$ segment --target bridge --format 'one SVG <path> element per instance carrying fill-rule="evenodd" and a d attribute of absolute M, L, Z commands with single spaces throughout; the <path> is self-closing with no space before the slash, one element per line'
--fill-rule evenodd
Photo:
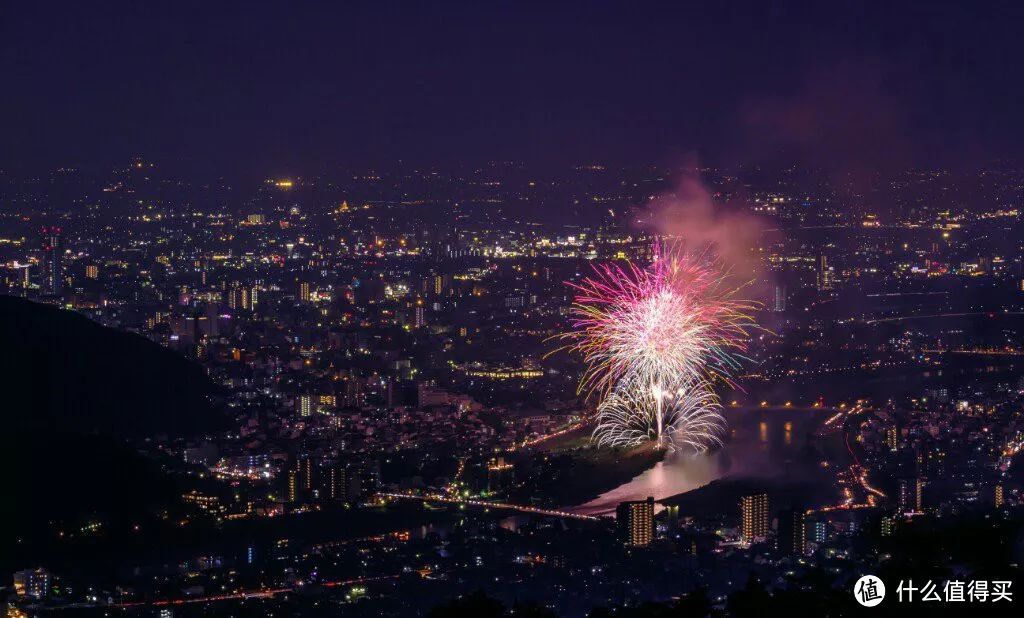
<path fill-rule="evenodd" d="M 418 500 L 424 502 L 437 502 L 456 505 L 489 508 L 500 510 L 507 510 L 535 515 L 590 521 L 598 521 L 598 517 L 560 510 L 546 509 L 524 505 L 519 505 L 510 503 L 469 499 L 446 496 L 438 494 L 429 494 L 425 495 L 406 493 L 379 492 L 379 496 L 394 499 Z"/>
<path fill-rule="evenodd" d="M 299 591 L 304 585 L 300 584 L 295 586 L 272 588 L 261 588 L 235 591 L 231 593 L 156 600 L 113 603 L 107 606 L 116 608 L 159 607 L 195 604 L 203 604 L 228 601 L 242 601 L 252 599 L 264 599 L 287 593 Z M 400 575 L 388 575 L 360 577 L 346 580 L 311 582 L 305 585 L 329 588 L 377 582 L 398 579 Z M 97 607 L 95 604 L 88 607 Z"/>

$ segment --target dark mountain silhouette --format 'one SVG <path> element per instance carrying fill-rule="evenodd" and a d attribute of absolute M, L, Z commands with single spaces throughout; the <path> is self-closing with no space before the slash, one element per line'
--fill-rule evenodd
<path fill-rule="evenodd" d="M 173 437 L 196 435 L 224 427 L 225 419 L 209 401 L 216 390 L 201 368 L 181 356 L 139 336 L 103 327 L 76 313 L 11 297 L 0 296 L 0 465 L 6 473 L 2 486 L 5 497 L 0 503 L 0 567 L 6 569 L 36 566 L 21 561 L 32 558 L 63 556 L 72 549 L 57 534 L 78 530 L 92 522 L 99 522 L 108 548 L 118 545 L 118 536 L 180 503 L 181 489 L 155 458 L 144 455 L 127 442 L 163 434 Z"/>
<path fill-rule="evenodd" d="M 0 296 L 0 389 L 7 404 L 0 411 L 0 418 L 7 429 L 56 429 L 129 438 L 149 437 L 159 433 L 174 436 L 191 435 L 223 427 L 223 421 L 208 402 L 215 388 L 200 367 L 177 354 L 139 336 L 106 328 L 77 313 L 8 296 Z"/>

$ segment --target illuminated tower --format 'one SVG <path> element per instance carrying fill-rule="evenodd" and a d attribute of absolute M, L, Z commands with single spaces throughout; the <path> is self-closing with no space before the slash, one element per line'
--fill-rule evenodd
<path fill-rule="evenodd" d="M 618 505 L 616 512 L 617 523 L 621 532 L 626 546 L 637 547 L 646 547 L 653 541 L 655 528 L 654 519 L 654 498 L 649 496 L 646 500 L 622 502 Z"/>
<path fill-rule="evenodd" d="M 757 494 L 742 497 L 741 501 L 742 523 L 742 536 L 745 541 L 750 542 L 767 537 L 769 526 L 769 503 L 767 494 Z"/>
<path fill-rule="evenodd" d="M 42 241 L 43 290 L 46 294 L 55 295 L 60 294 L 63 284 L 63 249 L 61 240 L 61 228 L 54 226 L 47 226 L 40 230 Z"/>

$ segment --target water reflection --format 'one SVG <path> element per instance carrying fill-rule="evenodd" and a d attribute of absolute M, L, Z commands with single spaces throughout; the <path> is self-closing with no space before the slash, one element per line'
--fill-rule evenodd
<path fill-rule="evenodd" d="M 623 501 L 644 499 L 649 495 L 659 500 L 700 487 L 722 476 L 728 468 L 728 458 L 723 450 L 710 454 L 684 453 L 671 454 L 632 480 L 582 505 L 575 507 L 573 511 L 590 515 L 613 515 L 618 504 Z M 663 507 L 658 503 L 655 510 L 659 512 Z"/>
<path fill-rule="evenodd" d="M 791 457 L 806 441 L 805 437 L 820 415 L 815 413 L 773 413 L 767 417 L 760 413 L 747 413 L 731 418 L 728 445 L 712 454 L 674 453 L 628 482 L 584 504 L 568 508 L 573 511 L 590 515 L 613 515 L 618 504 L 623 501 L 642 500 L 649 496 L 659 500 L 696 489 L 728 474 L 757 476 L 772 475 L 774 471 L 781 471 L 780 462 Z M 661 504 L 655 507 L 660 512 Z"/>

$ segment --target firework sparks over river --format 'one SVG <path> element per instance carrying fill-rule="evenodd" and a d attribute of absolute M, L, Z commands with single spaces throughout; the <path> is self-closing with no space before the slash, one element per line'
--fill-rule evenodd
<path fill-rule="evenodd" d="M 722 385 L 732 386 L 732 378 L 740 366 L 750 333 L 756 327 L 752 316 L 757 304 L 736 299 L 736 289 L 729 287 L 720 265 L 706 254 L 691 254 L 670 245 L 656 245 L 654 260 L 645 268 L 632 263 L 596 265 L 593 275 L 572 286 L 576 291 L 572 330 L 562 335 L 569 348 L 582 354 L 587 366 L 578 390 L 599 399 L 598 421 L 593 440 L 602 445 L 633 445 L 651 441 L 670 447 L 686 444 L 702 451 L 718 443 L 725 424 L 714 387 Z"/>

